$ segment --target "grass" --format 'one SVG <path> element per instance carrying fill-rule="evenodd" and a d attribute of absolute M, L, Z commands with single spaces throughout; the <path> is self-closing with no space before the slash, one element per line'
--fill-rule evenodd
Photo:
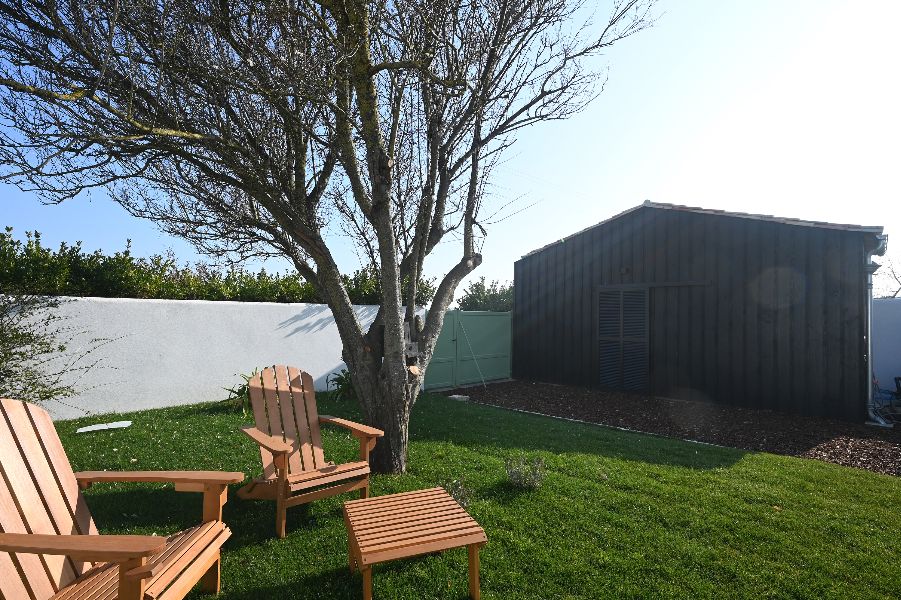
<path fill-rule="evenodd" d="M 413 411 L 408 475 L 373 477 L 373 495 L 423 488 L 462 478 L 472 497 L 468 510 L 486 530 L 490 543 L 482 551 L 482 590 L 484 598 L 726 598 L 893 598 L 901 588 L 900 479 L 809 460 L 721 448 L 586 425 L 424 396 Z M 231 491 L 224 517 L 235 533 L 224 549 L 222 598 L 359 599 L 362 579 L 346 570 L 346 536 L 339 506 L 349 495 L 289 510 L 287 539 L 275 540 L 273 503 L 239 501 Z M 259 475 L 259 455 L 251 441 L 236 431 L 244 417 L 218 404 L 129 413 L 134 423 L 129 429 L 74 435 L 77 426 L 120 418 L 108 416 L 57 423 L 74 469 L 226 469 Z M 85 493 L 99 528 L 104 533 L 167 533 L 196 524 L 200 514 L 200 496 L 149 484 L 96 485 Z M 459 599 L 467 597 L 466 551 L 458 550 L 376 566 L 373 581 L 377 599 Z M 534 492 L 517 489 L 507 481 L 504 460 L 515 455 L 543 458 L 547 473 L 542 487 Z M 324 428 L 325 455 L 336 462 L 354 459 L 357 443 L 343 431 Z M 320 411 L 355 418 L 356 407 L 321 398 Z"/>

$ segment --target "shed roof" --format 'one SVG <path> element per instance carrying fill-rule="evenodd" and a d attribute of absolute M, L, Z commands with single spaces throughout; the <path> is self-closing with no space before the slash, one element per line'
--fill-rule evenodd
<path fill-rule="evenodd" d="M 759 220 L 789 225 L 860 232 L 881 235 L 883 231 L 883 226 L 866 226 L 851 224 L 841 224 L 757 214 L 725 211 L 721 210 L 653 202 L 647 199 L 645 202 L 589 227 L 525 254 L 523 257 L 531 256 L 555 245 L 644 208 L 651 208 L 695 213 L 735 218 Z"/>

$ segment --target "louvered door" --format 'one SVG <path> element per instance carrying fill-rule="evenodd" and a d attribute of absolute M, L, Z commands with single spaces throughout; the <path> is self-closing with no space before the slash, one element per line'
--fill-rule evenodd
<path fill-rule="evenodd" d="M 598 296 L 598 339 L 599 383 L 603 388 L 631 391 L 647 391 L 649 382 L 648 337 L 648 290 L 644 288 L 615 288 L 601 287 Z"/>

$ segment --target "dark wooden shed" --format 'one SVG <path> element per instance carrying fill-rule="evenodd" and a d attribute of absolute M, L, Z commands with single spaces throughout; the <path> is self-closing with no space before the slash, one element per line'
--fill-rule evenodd
<path fill-rule="evenodd" d="M 870 376 L 868 356 L 871 257 L 884 251 L 882 228 L 804 221 L 646 202 L 610 219 L 529 254 L 515 263 L 515 298 L 512 318 L 513 376 L 518 379 L 647 392 L 656 396 L 688 399 L 853 420 L 866 418 Z"/>

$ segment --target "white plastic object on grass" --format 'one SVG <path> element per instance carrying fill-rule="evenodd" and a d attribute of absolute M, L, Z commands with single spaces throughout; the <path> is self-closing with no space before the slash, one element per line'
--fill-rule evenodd
<path fill-rule="evenodd" d="M 132 425 L 132 421 L 118 421 L 115 422 L 93 425 L 80 428 L 76 430 L 76 433 L 80 433 L 98 431 L 112 429 L 126 428 Z"/>

